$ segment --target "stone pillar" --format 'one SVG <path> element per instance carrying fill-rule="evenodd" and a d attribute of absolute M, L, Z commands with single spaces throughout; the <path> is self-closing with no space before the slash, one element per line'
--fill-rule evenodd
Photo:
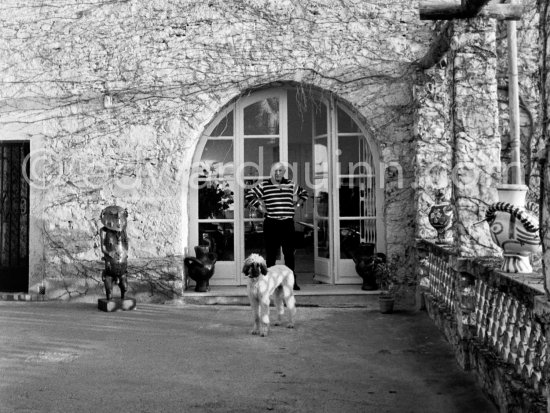
<path fill-rule="evenodd" d="M 478 18 L 455 21 L 454 34 L 451 45 L 451 59 L 454 86 L 453 119 L 454 151 L 453 174 L 453 201 L 456 211 L 457 254 L 462 257 L 489 256 L 497 256 L 501 254 L 491 240 L 488 223 L 474 224 L 485 219 L 485 211 L 490 204 L 498 201 L 496 189 L 500 175 L 500 136 L 498 130 L 498 105 L 496 67 L 497 62 L 495 20 Z"/>
<path fill-rule="evenodd" d="M 432 205 L 436 202 L 435 194 L 438 189 L 444 190 L 444 200 L 450 200 L 452 196 L 452 183 L 451 179 L 452 161 L 452 141 L 450 109 L 451 94 L 446 69 L 436 66 L 423 73 L 414 89 L 415 106 L 416 110 L 415 116 L 414 131 L 416 146 L 415 169 L 415 201 L 417 210 L 416 219 L 416 237 L 422 239 L 435 239 L 436 231 L 430 224 L 428 220 L 428 214 Z"/>

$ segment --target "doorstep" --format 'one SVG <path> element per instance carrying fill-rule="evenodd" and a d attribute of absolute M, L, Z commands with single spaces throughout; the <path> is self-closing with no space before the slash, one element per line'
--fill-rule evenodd
<path fill-rule="evenodd" d="M 47 299 L 45 295 L 39 294 L 31 294 L 22 292 L 8 293 L 2 292 L 4 293 L 0 293 L 0 301 L 46 301 Z"/>
<path fill-rule="evenodd" d="M 337 285 L 315 284 L 301 284 L 301 291 L 294 291 L 296 299 L 297 306 L 324 307 L 353 307 L 378 308 L 378 301 L 379 291 L 365 291 L 361 289 L 361 285 Z M 209 292 L 197 292 L 191 287 L 183 293 L 183 302 L 186 304 L 205 305 L 249 305 L 249 302 L 245 286 L 211 286 Z"/>

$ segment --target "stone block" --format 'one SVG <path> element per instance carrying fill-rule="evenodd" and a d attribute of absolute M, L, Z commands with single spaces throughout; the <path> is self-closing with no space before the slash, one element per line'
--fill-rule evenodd
<path fill-rule="evenodd" d="M 424 296 L 425 293 L 423 289 L 419 287 L 415 289 L 415 307 L 416 311 L 419 311 L 426 310 L 425 295 Z"/>
<path fill-rule="evenodd" d="M 105 299 L 98 299 L 98 309 L 102 311 L 108 312 L 112 312 L 120 310 L 126 311 L 135 309 L 136 305 L 136 300 L 132 298 L 128 298 L 124 299 L 117 298 L 109 300 Z"/>

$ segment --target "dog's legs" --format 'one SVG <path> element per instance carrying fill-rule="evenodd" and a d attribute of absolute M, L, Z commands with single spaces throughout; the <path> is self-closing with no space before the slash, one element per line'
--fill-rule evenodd
<path fill-rule="evenodd" d="M 284 285 L 283 290 L 283 295 L 285 303 L 288 309 L 289 315 L 289 321 L 287 327 L 290 328 L 294 328 L 294 321 L 296 313 L 296 303 L 295 298 L 293 292 L 293 286 Z"/>
<path fill-rule="evenodd" d="M 284 287 L 280 286 L 275 289 L 274 294 L 274 301 L 277 312 L 277 321 L 273 324 L 277 326 L 281 324 L 284 314 L 283 288 Z"/>
<path fill-rule="evenodd" d="M 253 325 L 253 329 L 251 330 L 251 334 L 256 335 L 260 334 L 260 307 L 259 303 L 257 299 L 253 297 L 250 297 L 250 304 L 253 316 L 254 323 Z"/>
<path fill-rule="evenodd" d="M 270 308 L 269 307 L 270 301 L 269 296 L 262 298 L 259 303 L 260 312 L 260 336 L 264 337 L 268 335 L 269 325 L 269 312 Z"/>

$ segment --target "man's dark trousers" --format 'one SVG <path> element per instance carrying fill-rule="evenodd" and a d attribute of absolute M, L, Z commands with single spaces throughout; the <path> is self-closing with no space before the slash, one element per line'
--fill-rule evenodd
<path fill-rule="evenodd" d="M 279 248 L 282 247 L 282 251 L 284 255 L 284 264 L 294 272 L 295 260 L 294 261 L 295 248 L 295 236 L 294 221 L 292 218 L 284 219 L 280 219 L 266 218 L 264 221 L 264 239 L 266 251 L 266 263 L 268 267 L 275 265 Z"/>

